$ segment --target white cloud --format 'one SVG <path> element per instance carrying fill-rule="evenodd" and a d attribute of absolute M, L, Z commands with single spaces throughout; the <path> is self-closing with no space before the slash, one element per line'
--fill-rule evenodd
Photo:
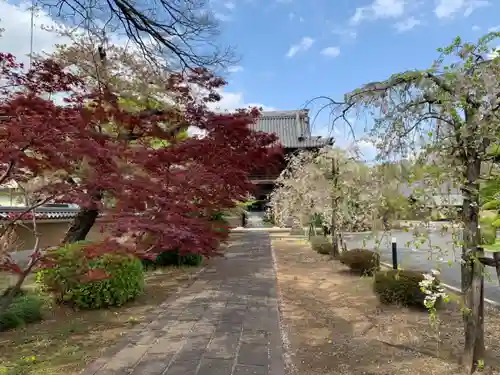
<path fill-rule="evenodd" d="M 222 22 L 228 22 L 232 20 L 232 16 L 224 13 L 218 12 L 214 12 L 213 15 L 215 18 L 216 19 Z"/>
<path fill-rule="evenodd" d="M 354 15 L 350 18 L 349 23 L 352 25 L 359 25 L 362 21 L 370 19 L 372 20 L 376 19 L 397 18 L 401 17 L 405 12 L 406 0 L 374 0 L 372 3 L 366 6 L 356 8 Z"/>
<path fill-rule="evenodd" d="M 304 18 L 302 16 L 298 16 L 296 13 L 292 12 L 291 12 L 287 14 L 290 21 L 296 20 L 301 23 L 305 22 L 304 21 Z"/>
<path fill-rule="evenodd" d="M 226 2 L 224 5 L 227 9 L 232 10 L 235 8 L 235 4 L 232 2 Z"/>
<path fill-rule="evenodd" d="M 357 35 L 357 31 L 351 28 L 345 28 L 335 27 L 332 29 L 332 33 L 339 36 L 343 39 L 347 41 L 356 39 Z"/>
<path fill-rule="evenodd" d="M 215 111 L 220 112 L 230 112 L 236 109 L 252 107 L 256 107 L 261 108 L 266 111 L 276 110 L 272 107 L 268 106 L 258 103 L 247 103 L 245 102 L 243 93 L 239 92 L 235 93 L 225 92 L 221 90 L 220 93 L 222 97 L 221 101 L 214 103 L 210 104 L 210 108 Z"/>
<path fill-rule="evenodd" d="M 499 46 L 493 47 L 489 53 L 487 55 L 488 58 L 491 59 L 495 58 L 500 57 L 500 44 Z"/>
<path fill-rule="evenodd" d="M 414 17 L 410 17 L 406 19 L 396 23 L 394 26 L 398 32 L 404 32 L 408 31 L 421 24 L 421 21 L 417 19 Z"/>
<path fill-rule="evenodd" d="M 30 38 L 31 16 L 30 8 L 32 4 L 24 3 L 17 5 L 11 4 L 4 0 L 0 0 L 0 13 L 1 17 L 0 26 L 5 29 L 0 40 L 0 51 L 13 53 L 20 61 L 27 63 L 30 51 Z M 69 41 L 55 33 L 40 29 L 41 26 L 52 27 L 57 26 L 51 17 L 46 13 L 42 11 L 35 12 L 34 23 L 33 42 L 34 52 L 39 52 L 44 51 L 49 52 L 53 51 L 56 43 L 64 43 Z"/>
<path fill-rule="evenodd" d="M 241 66 L 237 65 L 233 66 L 232 66 L 227 69 L 229 73 L 234 73 L 241 72 L 245 69 Z"/>
<path fill-rule="evenodd" d="M 480 31 L 481 29 L 481 27 L 477 25 L 473 25 L 472 27 L 472 31 Z"/>
<path fill-rule="evenodd" d="M 444 18 L 452 16 L 463 8 L 466 0 L 439 0 L 434 10 L 435 15 L 439 18 Z"/>
<path fill-rule="evenodd" d="M 365 139 L 360 139 L 356 144 L 356 145 L 359 149 L 360 152 L 365 160 L 368 161 L 374 160 L 377 154 L 377 149 L 375 145 L 371 140 Z"/>
<path fill-rule="evenodd" d="M 315 40 L 309 37 L 303 37 L 300 41 L 300 42 L 290 47 L 286 55 L 289 59 L 290 58 L 294 56 L 298 53 L 300 52 L 304 52 L 311 48 Z"/>
<path fill-rule="evenodd" d="M 0 52 L 11 52 L 23 62 L 28 62 L 27 54 L 29 54 L 30 36 L 31 15 L 29 10 L 30 4 L 22 3 L 18 5 L 10 4 L 3 0 L 0 0 L 0 11 L 1 19 L 0 26 L 5 29 L 0 39 Z M 36 27 L 34 35 L 34 52 L 52 52 L 56 43 L 65 43 L 70 41 L 52 32 L 45 31 L 40 29 L 41 25 L 58 27 L 58 26 L 50 16 L 46 13 L 39 11 L 35 19 L 36 23 Z M 251 106 L 262 107 L 266 109 L 272 108 L 261 104 L 245 103 L 242 93 L 221 92 L 222 100 L 214 106 L 223 110 L 233 110 L 237 108 L 245 108 Z M 244 68 L 235 65 L 227 70 L 240 71 Z"/>
<path fill-rule="evenodd" d="M 322 55 L 330 57 L 336 57 L 340 55 L 340 50 L 339 48 L 334 46 L 330 46 L 323 49 L 321 52 Z"/>
<path fill-rule="evenodd" d="M 462 13 L 464 17 L 468 17 L 475 10 L 479 8 L 484 7 L 491 5 L 490 1 L 484 0 L 437 0 L 436 6 L 434 12 L 437 18 L 450 18 L 454 17 L 458 13 Z"/>
<path fill-rule="evenodd" d="M 473 1 L 469 1 L 467 6 L 464 12 L 464 16 L 467 17 L 471 14 L 473 13 L 473 11 L 479 8 L 490 6 L 492 4 L 488 1 L 484 0 L 471 0 Z"/>
<path fill-rule="evenodd" d="M 496 25 L 498 26 L 495 26 L 488 28 L 488 32 L 496 32 L 500 31 L 500 25 Z"/>

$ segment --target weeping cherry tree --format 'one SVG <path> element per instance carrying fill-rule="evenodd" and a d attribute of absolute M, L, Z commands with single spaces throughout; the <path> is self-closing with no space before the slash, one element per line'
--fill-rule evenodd
<path fill-rule="evenodd" d="M 345 95 L 344 102 L 331 101 L 332 110 L 345 119 L 348 112 L 357 110 L 358 114 L 366 113 L 375 121 L 367 130 L 376 142 L 382 158 L 416 155 L 428 165 L 434 165 L 440 172 L 436 183 L 441 184 L 445 181 L 457 184 L 463 197 L 462 215 L 460 219 L 463 230 L 461 267 L 464 304 L 465 345 L 462 357 L 462 364 L 466 373 L 472 373 L 484 363 L 484 297 L 483 276 L 485 260 L 481 246 L 479 220 L 480 212 L 480 183 L 488 178 L 486 165 L 491 162 L 490 149 L 500 136 L 500 57 L 490 46 L 500 38 L 500 33 L 488 33 L 474 44 L 464 42 L 458 37 L 450 46 L 438 50 L 439 56 L 429 69 L 409 71 L 395 74 L 384 81 L 371 83 Z M 433 179 L 428 178 L 423 183 L 430 185 Z"/>

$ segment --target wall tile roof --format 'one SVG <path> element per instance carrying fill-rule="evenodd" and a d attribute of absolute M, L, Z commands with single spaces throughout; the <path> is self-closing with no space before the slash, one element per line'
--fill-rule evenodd
<path fill-rule="evenodd" d="M 309 116 L 307 110 L 290 110 L 288 111 L 270 111 L 262 112 L 261 116 L 256 124 L 255 129 L 263 132 L 276 134 L 284 148 L 304 148 L 321 147 L 332 143 L 332 138 L 324 138 L 311 135 L 309 124 Z"/>
<path fill-rule="evenodd" d="M 36 209 L 35 216 L 38 219 L 44 219 L 49 220 L 54 219 L 56 220 L 72 218 L 79 212 L 79 208 L 47 207 L 40 207 Z M 15 217 L 25 210 L 26 210 L 26 207 L 0 206 L 0 220 L 5 220 L 10 218 Z M 25 216 L 26 219 L 31 219 L 31 213 L 27 213 Z"/>

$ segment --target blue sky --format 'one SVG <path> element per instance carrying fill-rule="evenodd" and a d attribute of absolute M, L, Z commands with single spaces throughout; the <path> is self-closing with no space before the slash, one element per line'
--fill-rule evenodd
<path fill-rule="evenodd" d="M 319 95 L 341 98 L 343 94 L 367 82 L 381 80 L 398 71 L 429 67 L 435 57 L 437 48 L 448 44 L 458 35 L 467 40 L 475 40 L 490 29 L 500 26 L 500 0 L 464 0 L 307 0 L 213 0 L 212 5 L 216 14 L 220 19 L 223 30 L 222 39 L 235 46 L 242 57 L 236 72 L 230 74 L 227 91 L 241 93 L 247 103 L 258 103 L 277 109 L 294 109 L 302 107 L 306 101 Z"/>
<path fill-rule="evenodd" d="M 224 90 L 221 108 L 229 110 L 253 105 L 282 110 L 302 108 L 307 101 L 322 95 L 340 99 L 342 95 L 365 83 L 384 79 L 394 73 L 410 69 L 429 67 L 437 54 L 436 49 L 448 44 L 458 35 L 467 40 L 474 40 L 490 30 L 500 31 L 500 0 L 232 0 L 208 0 L 222 30 L 220 43 L 234 45 L 242 60 L 227 75 L 229 84 Z M 13 52 L 17 57 L 29 53 L 30 27 L 29 3 L 20 0 L 0 0 L 0 24 L 5 30 L 0 40 L 0 51 Z M 35 21 L 34 47 L 36 51 L 53 49 L 54 44 L 63 42 L 53 33 L 42 30 L 41 26 L 53 24 L 53 20 L 46 13 L 38 12 Z M 328 117 L 322 115 L 314 125 L 317 135 L 327 133 Z M 342 143 L 345 134 L 334 134 Z"/>

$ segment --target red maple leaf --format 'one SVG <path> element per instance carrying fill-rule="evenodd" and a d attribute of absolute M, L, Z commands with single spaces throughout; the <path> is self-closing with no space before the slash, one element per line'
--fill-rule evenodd
<path fill-rule="evenodd" d="M 2 81 L 0 111 L 0 184 L 9 179 L 27 181 L 38 176 L 51 176 L 36 194 L 53 195 L 55 200 L 76 203 L 84 209 L 95 209 L 106 219 L 106 229 L 114 238 L 127 235 L 135 245 L 126 247 L 126 251 L 143 251 L 142 241 L 148 237 L 147 249 L 153 254 L 169 247 L 210 256 L 216 254 L 220 243 L 229 235 L 226 226 L 211 221 L 214 214 L 234 208 L 237 201 L 244 199 L 254 188 L 248 177 L 252 170 L 272 164 L 281 154 L 281 150 L 273 146 L 276 136 L 251 130 L 259 114 L 257 109 L 220 114 L 209 111 L 207 104 L 221 99 L 218 90 L 225 84 L 222 79 L 203 69 L 198 69 L 181 74 L 172 74 L 165 86 L 165 91 L 174 102 L 162 109 L 131 112 L 119 105 L 119 93 L 90 89 L 78 78 L 52 60 L 36 61 L 26 73 L 22 71 L 11 54 L 0 54 L 0 81 Z M 91 250 L 95 256 L 108 252 L 123 251 L 123 246 L 111 238 Z M 206 132 L 204 137 L 178 138 L 179 134 L 190 126 L 194 126 Z M 189 89 L 195 85 L 207 93 L 201 98 Z M 151 147 L 151 138 L 166 142 L 166 147 Z M 64 104 L 58 104 L 51 99 L 55 96 L 65 97 Z M 113 204 L 104 204 L 103 199 L 111 200 Z"/>

